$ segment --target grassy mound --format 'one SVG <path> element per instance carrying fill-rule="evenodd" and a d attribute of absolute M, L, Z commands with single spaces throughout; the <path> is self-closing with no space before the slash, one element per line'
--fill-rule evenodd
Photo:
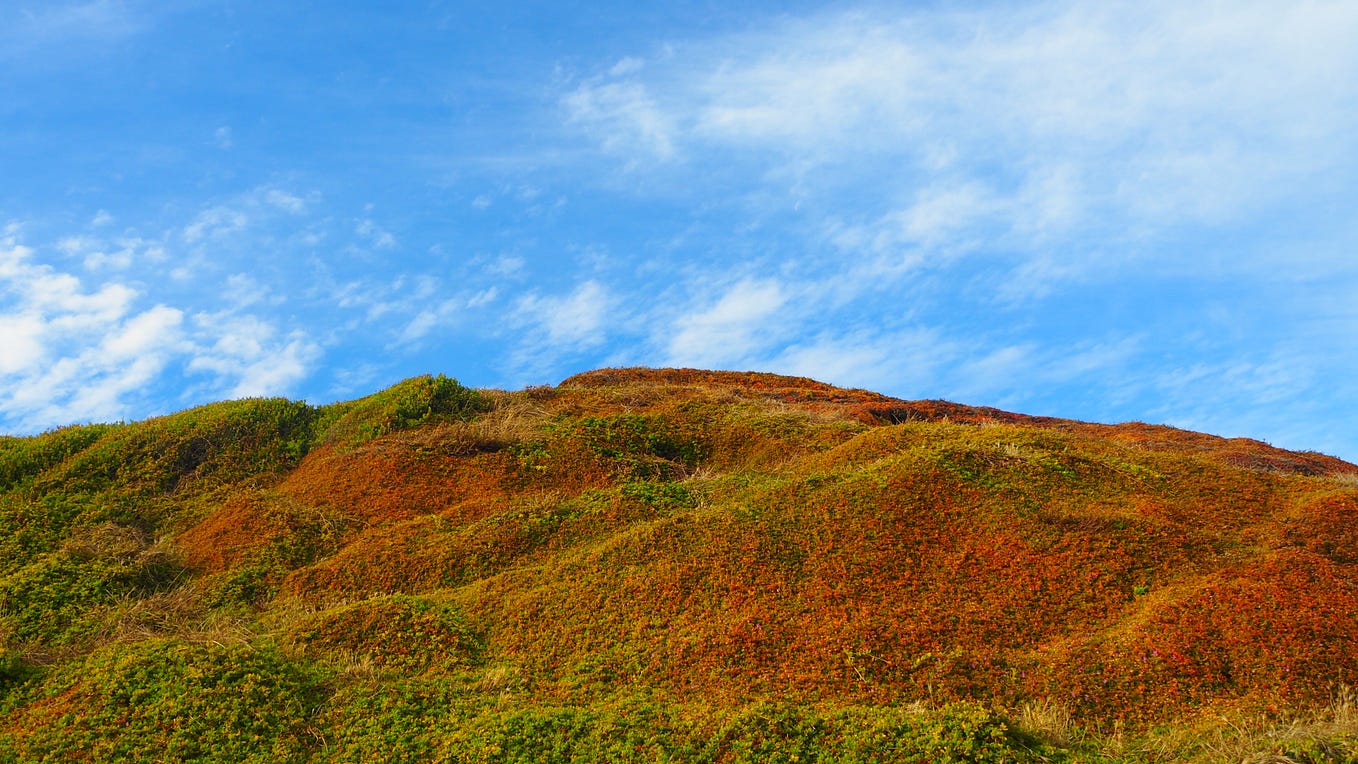
<path fill-rule="evenodd" d="M 358 401 L 321 407 L 274 399 L 224 402 L 140 423 L 75 427 L 0 443 L 0 760 L 410 761 L 1353 761 L 1358 727 L 1350 684 L 1358 670 L 1358 467 L 1327 456 L 1137 423 L 1103 426 L 933 401 L 908 401 L 771 374 L 614 368 L 519 392 L 469 390 L 448 377 L 418 377 Z"/>

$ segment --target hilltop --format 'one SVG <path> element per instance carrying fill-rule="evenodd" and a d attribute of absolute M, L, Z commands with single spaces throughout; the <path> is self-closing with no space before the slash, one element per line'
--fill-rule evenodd
<path fill-rule="evenodd" d="M 1092 424 L 937 401 L 907 401 L 775 374 L 608 368 L 522 391 L 471 390 L 446 377 L 417 377 L 363 399 L 321 407 L 276 398 L 222 402 L 138 423 L 77 426 L 0 444 L 0 761 L 114 760 L 331 761 L 1234 761 L 1256 754 L 1313 762 L 1355 761 L 1358 719 L 1349 685 L 1358 675 L 1358 467 L 1332 457 L 1142 423 Z"/>

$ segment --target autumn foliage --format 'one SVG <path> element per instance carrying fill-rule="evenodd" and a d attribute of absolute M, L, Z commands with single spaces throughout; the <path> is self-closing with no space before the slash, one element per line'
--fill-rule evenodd
<path fill-rule="evenodd" d="M 201 672 L 238 662 L 256 677 L 231 679 L 257 695 L 277 692 L 293 710 L 259 723 L 229 722 L 261 742 L 223 741 L 244 760 L 372 760 L 383 750 L 451 760 L 587 760 L 614 743 L 595 738 L 605 726 L 632 743 L 611 760 L 1038 761 L 1095 754 L 1015 730 L 1020 709 L 1057 708 L 1090 735 L 1146 734 L 1169 723 L 1189 727 L 1228 715 L 1275 719 L 1327 706 L 1358 674 L 1358 467 L 1330 457 L 1139 423 L 1104 426 L 934 401 L 906 401 L 775 374 L 608 368 L 518 392 L 469 390 L 444 377 L 421 377 L 360 401 L 319 408 L 275 399 L 223 403 L 144 423 L 82 427 L 0 442 L 0 711 L 0 760 L 57 756 L 88 737 L 115 751 L 116 726 L 85 725 L 64 736 L 46 730 L 63 719 L 111 713 L 110 671 L 187 689 L 179 704 L 216 702 Z M 1347 756 L 1343 734 L 1326 748 Z"/>

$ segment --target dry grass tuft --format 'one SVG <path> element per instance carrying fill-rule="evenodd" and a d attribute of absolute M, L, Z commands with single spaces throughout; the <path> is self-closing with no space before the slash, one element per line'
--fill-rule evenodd
<path fill-rule="evenodd" d="M 1083 731 L 1075 725 L 1070 709 L 1046 699 L 1026 702 L 1019 708 L 1016 721 L 1020 728 L 1047 743 L 1058 746 L 1067 747 L 1084 739 Z"/>
<path fill-rule="evenodd" d="M 204 608 L 200 593 L 192 586 L 183 586 L 173 590 L 142 597 L 124 596 L 112 608 L 112 622 L 108 631 L 110 643 L 130 643 L 149 639 L 171 637 L 197 644 L 238 645 L 249 643 L 258 635 L 244 617 Z"/>
<path fill-rule="evenodd" d="M 1349 486 L 1358 486 L 1358 471 L 1345 472 L 1333 473 L 1327 477 L 1332 481 Z"/>
<path fill-rule="evenodd" d="M 337 670 L 336 680 L 337 684 L 351 685 L 374 686 L 378 685 L 384 677 L 385 673 L 384 669 L 376 663 L 371 655 L 364 653 L 347 652 L 341 655 L 335 656 L 328 662 Z"/>
<path fill-rule="evenodd" d="M 477 690 L 482 693 L 502 696 L 511 694 L 516 690 L 524 686 L 527 682 L 519 667 L 502 664 L 496 664 L 486 668 L 476 685 Z"/>

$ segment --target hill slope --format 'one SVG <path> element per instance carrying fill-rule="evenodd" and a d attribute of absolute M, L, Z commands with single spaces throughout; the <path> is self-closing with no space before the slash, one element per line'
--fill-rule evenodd
<path fill-rule="evenodd" d="M 596 371 L 523 392 L 473 391 L 445 378 L 420 377 L 359 401 L 320 408 L 278 399 L 221 403 L 141 423 L 77 427 L 0 443 L 0 759 L 419 760 L 1018 761 L 1126 755 L 1129 761 L 1209 755 L 1201 731 L 1168 744 L 1162 726 L 1202 731 L 1224 717 L 1320 731 L 1254 745 L 1317 761 L 1343 761 L 1355 726 L 1343 684 L 1358 676 L 1358 467 L 1329 457 L 1143 424 L 1097 425 L 931 401 L 909 402 L 807 380 L 752 373 L 628 369 Z"/>

